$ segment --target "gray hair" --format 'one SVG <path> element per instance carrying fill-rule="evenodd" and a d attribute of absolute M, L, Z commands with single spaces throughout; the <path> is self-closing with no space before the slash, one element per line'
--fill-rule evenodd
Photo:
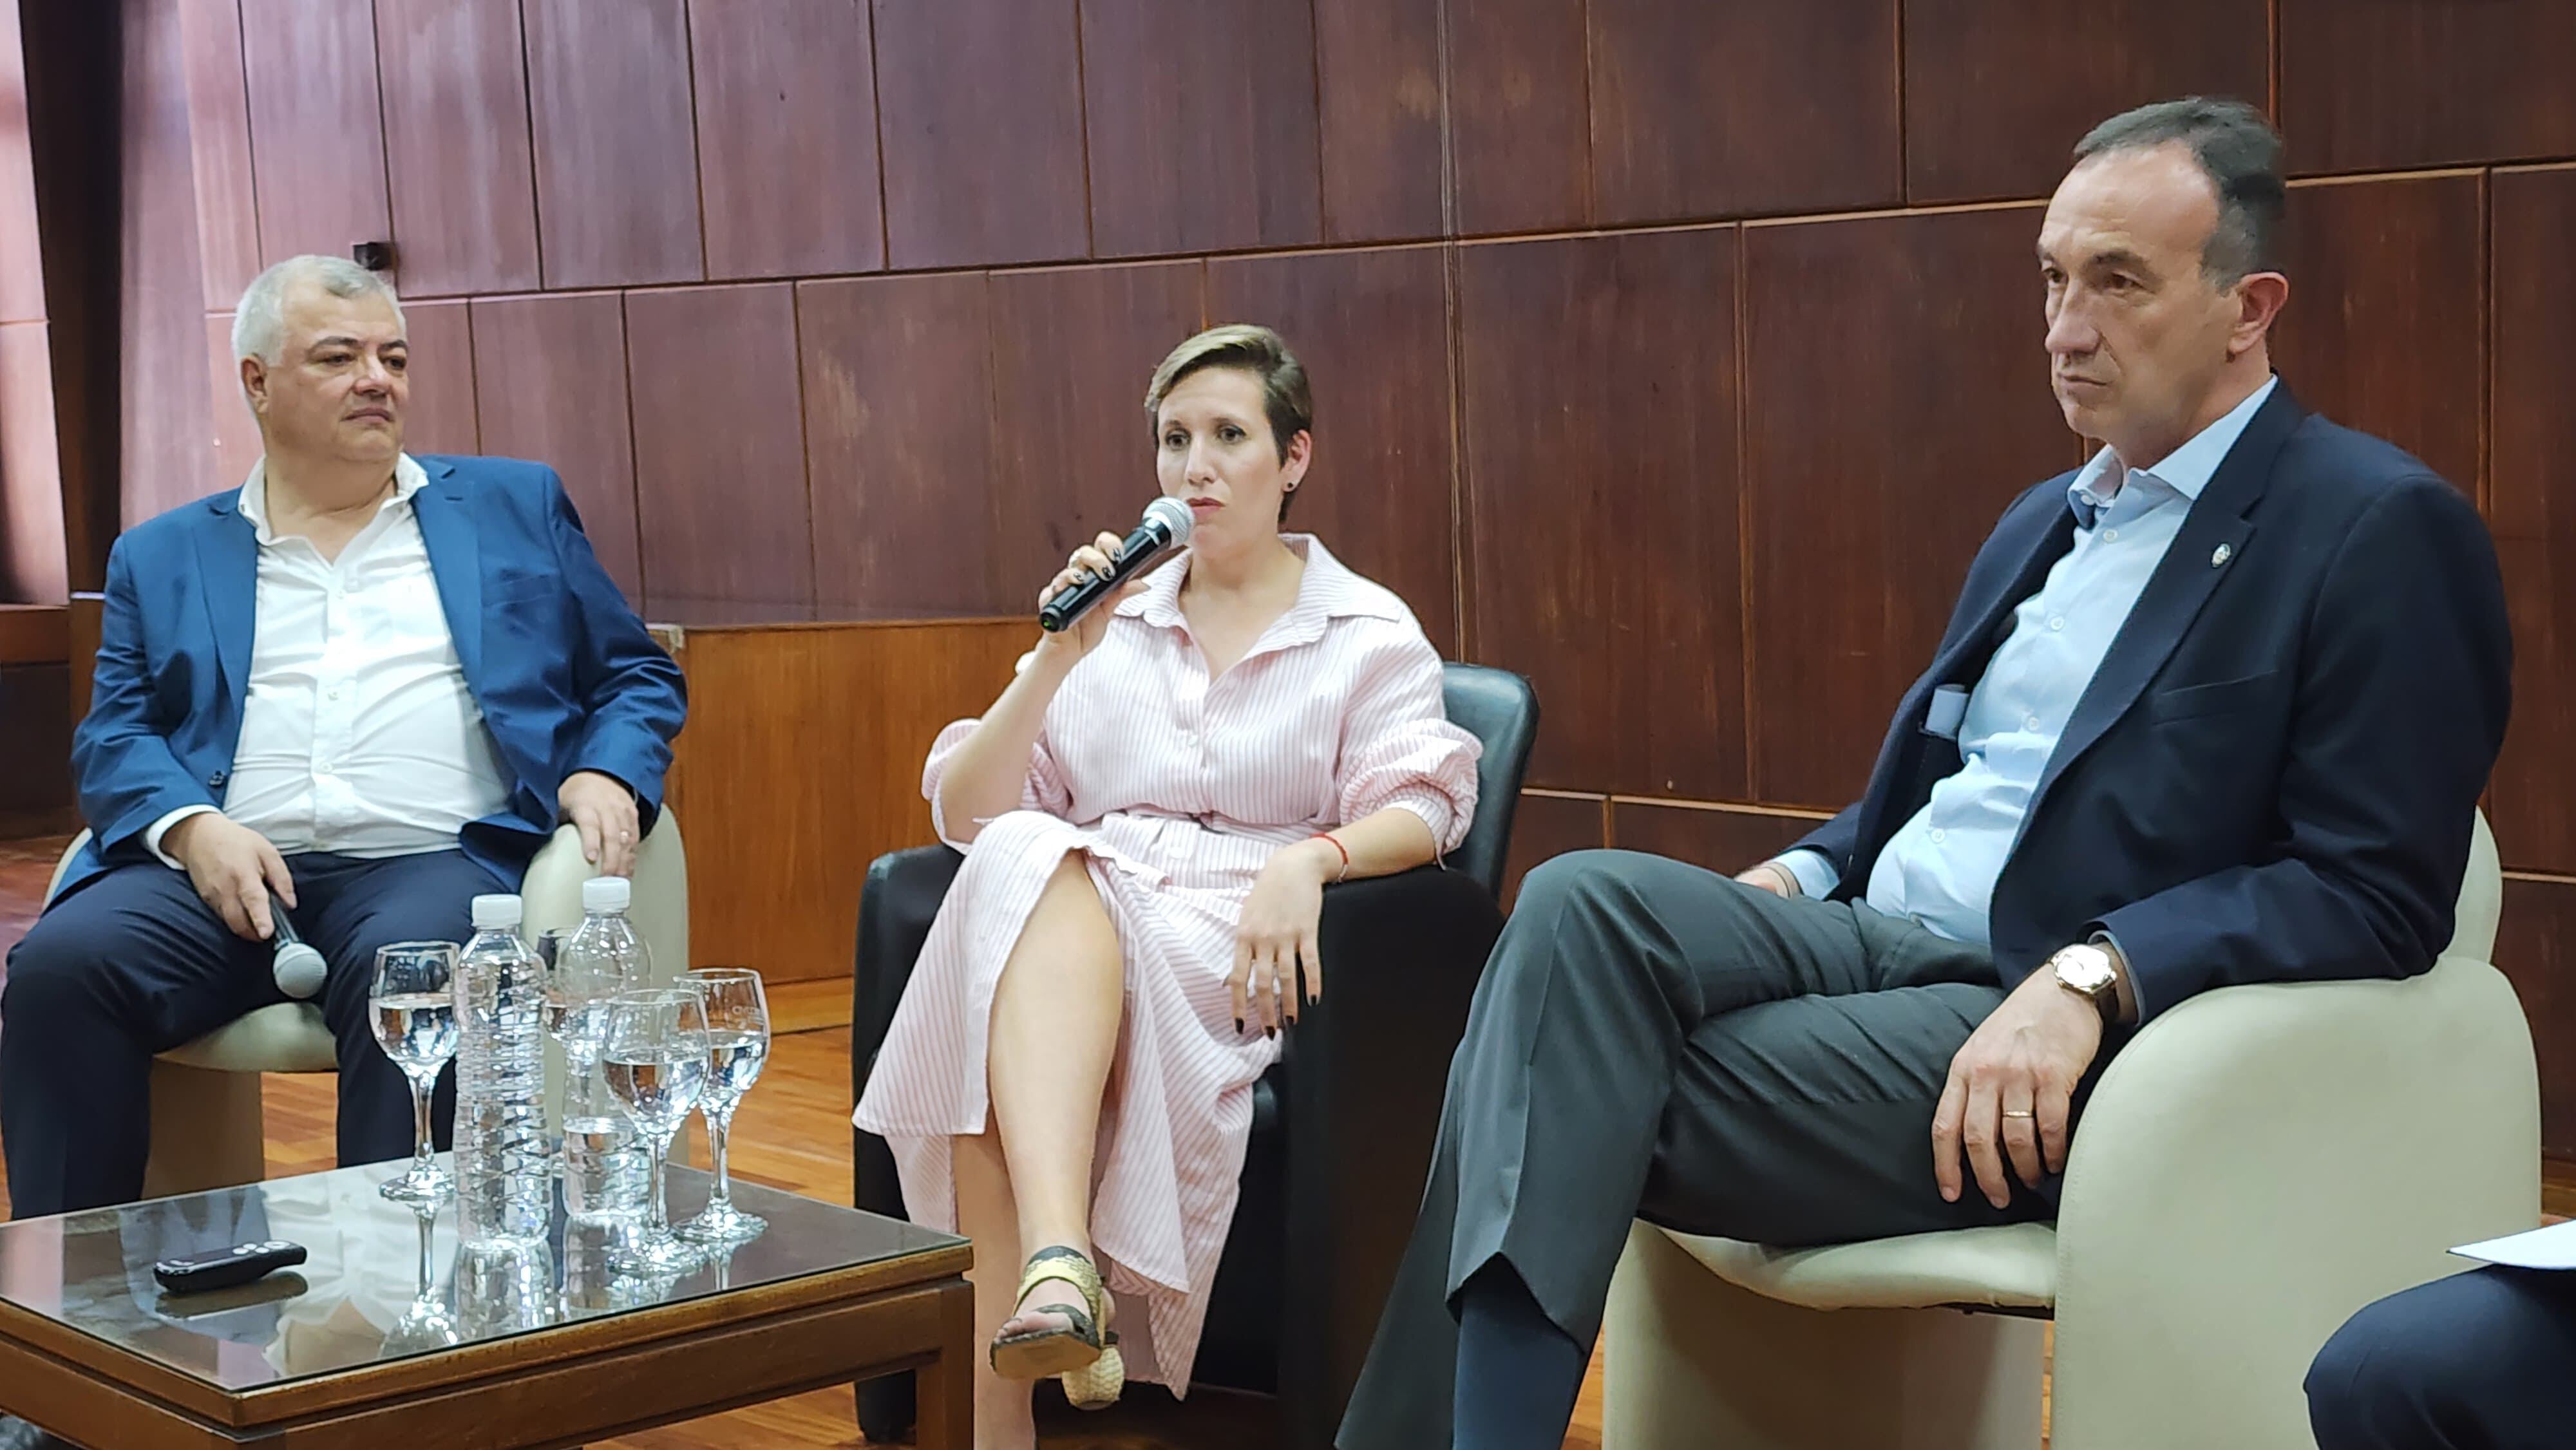
<path fill-rule="evenodd" d="M 349 260 L 329 255 L 305 254 L 271 265 L 250 283 L 237 304 L 231 336 L 234 361 L 255 357 L 272 368 L 280 361 L 286 340 L 282 312 L 285 295 L 296 282 L 311 280 L 331 295 L 345 299 L 379 295 L 395 307 L 398 323 L 401 317 L 399 298 L 390 282 Z"/>
<path fill-rule="evenodd" d="M 2217 193 L 2219 219 L 2203 249 L 2204 273 L 2220 287 L 2232 286 L 2250 273 L 2280 270 L 2279 236 L 2286 197 L 2280 136 L 2257 108 L 2239 101 L 2191 97 L 2142 106 L 2100 123 L 2076 147 L 2072 158 L 2079 164 L 2100 156 L 2180 143 L 2189 150 Z"/>

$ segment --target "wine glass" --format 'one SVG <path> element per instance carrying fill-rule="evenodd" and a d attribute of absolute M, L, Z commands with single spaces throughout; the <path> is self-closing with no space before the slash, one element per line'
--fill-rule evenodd
<path fill-rule="evenodd" d="M 681 1237 L 706 1244 L 746 1243 L 765 1230 L 766 1221 L 736 1209 L 731 1200 L 728 1161 L 729 1131 L 732 1117 L 742 1098 L 759 1076 L 770 1046 L 770 1025 L 761 978 L 756 971 L 739 968 L 708 968 L 686 972 L 680 984 L 697 992 L 704 1012 L 710 1048 L 710 1074 L 698 1107 L 706 1121 L 714 1178 L 704 1211 L 675 1230 Z"/>
<path fill-rule="evenodd" d="M 391 1358 L 451 1347 L 461 1342 L 461 1334 L 438 1288 L 434 1255 L 435 1227 L 438 1211 L 435 1203 L 416 1203 L 411 1206 L 417 1218 L 419 1249 L 416 1296 L 386 1333 L 378 1357 Z"/>
<path fill-rule="evenodd" d="M 409 1079 L 415 1107 L 415 1155 L 409 1171 L 379 1188 L 385 1198 L 408 1203 L 438 1203 L 452 1194 L 455 1180 L 434 1158 L 431 1101 L 438 1075 L 458 1050 L 460 1031 L 452 987 L 460 950 L 455 944 L 443 942 L 399 942 L 378 948 L 370 990 L 370 1011 L 375 1035 L 385 1054 Z"/>
<path fill-rule="evenodd" d="M 695 990 L 667 989 L 619 994 L 609 1001 L 603 1065 L 607 1085 L 639 1130 L 651 1155 L 645 1219 L 634 1244 L 618 1257 L 618 1266 L 630 1272 L 663 1272 L 695 1266 L 700 1253 L 670 1231 L 665 1200 L 667 1159 L 672 1140 L 700 1099 L 708 1081 L 710 1057 L 704 1007 Z"/>
<path fill-rule="evenodd" d="M 592 954 L 567 951 L 575 929 L 555 928 L 543 933 L 537 951 L 544 968 L 547 1029 L 565 1049 L 571 1063 L 596 1063 L 605 1041 L 607 1000 L 634 987 Z"/>

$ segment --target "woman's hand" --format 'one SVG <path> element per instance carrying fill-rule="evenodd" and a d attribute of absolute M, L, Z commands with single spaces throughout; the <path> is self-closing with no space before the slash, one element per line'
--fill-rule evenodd
<path fill-rule="evenodd" d="M 1258 1020 L 1268 1033 L 1299 1017 L 1301 968 L 1303 1001 L 1318 1001 L 1324 989 L 1318 939 L 1323 887 L 1341 866 L 1341 855 L 1322 842 L 1310 839 L 1277 851 L 1262 871 L 1247 900 L 1239 924 L 1235 966 L 1229 982 L 1237 1024 Z"/>
<path fill-rule="evenodd" d="M 1067 629 L 1046 634 L 1039 646 L 1041 651 L 1060 654 L 1067 664 L 1085 657 L 1100 641 L 1118 605 L 1145 587 L 1141 575 L 1093 607 Z M 1038 600 L 1041 608 L 1060 594 L 1093 576 L 1108 576 L 1124 542 L 1115 534 L 1103 532 L 1091 543 L 1074 550 L 1066 567 L 1042 590 Z"/>

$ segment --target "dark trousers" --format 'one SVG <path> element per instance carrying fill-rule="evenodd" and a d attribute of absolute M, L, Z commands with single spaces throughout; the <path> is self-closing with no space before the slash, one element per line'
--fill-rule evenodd
<path fill-rule="evenodd" d="M 1634 1217 L 1686 1232 L 1797 1246 L 2051 1217 L 2054 1194 L 2016 1191 L 2008 1210 L 1996 1211 L 1972 1185 L 1957 1204 L 1940 1199 L 1931 1167 L 1930 1122 L 1954 1054 L 2005 995 L 1988 953 L 1856 905 L 1782 899 L 1672 860 L 1623 852 L 1577 852 L 1531 872 L 1490 962 L 1453 1064 L 1422 1211 L 1338 1438 L 1342 1450 L 1436 1450 L 1449 1445 L 1457 1336 L 1453 1299 L 1465 1281 L 1498 1255 L 1512 1265 L 1550 1321 L 1585 1346 L 1596 1339 L 1613 1271 Z"/>
<path fill-rule="evenodd" d="M 257 1009 L 289 1000 L 274 985 L 269 946 L 237 938 L 195 894 L 185 873 L 153 863 L 120 866 L 51 905 L 11 953 L 0 1008 L 0 1139 L 14 1215 L 23 1218 L 133 1201 L 140 1196 L 150 1141 L 149 1078 L 152 1058 Z M 409 1156 L 414 1144 L 410 1088 L 376 1043 L 366 1007 L 376 948 L 405 940 L 464 941 L 470 934 L 470 898 L 506 888 L 458 851 L 376 860 L 312 854 L 288 858 L 300 902 L 292 917 L 299 934 L 325 956 L 330 971 L 319 1004 L 336 1041 L 339 1070 L 338 1157 L 343 1166 Z M 452 1115 L 452 1079 L 442 1079 L 435 1118 L 444 1148 Z"/>
<path fill-rule="evenodd" d="M 2319 1354 L 2305 1381 L 2313 1430 L 2321 1450 L 2544 1450 L 2576 1444 L 2576 1273 L 2487 1268 L 2453 1276 L 2403 1292 L 2366 1307 L 2340 1329 Z"/>

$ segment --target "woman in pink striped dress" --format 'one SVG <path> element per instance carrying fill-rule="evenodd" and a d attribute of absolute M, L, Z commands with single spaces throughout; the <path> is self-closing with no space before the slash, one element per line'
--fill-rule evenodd
<path fill-rule="evenodd" d="M 949 725 L 933 746 L 923 782 L 941 838 L 967 852 L 900 1004 L 854 1120 L 892 1143 L 911 1217 L 975 1240 L 978 1329 L 994 1346 L 977 1386 L 977 1446 L 990 1450 L 1034 1444 L 1027 1380 L 1060 1373 L 1077 1403 L 1113 1398 L 1123 1372 L 1185 1390 L 1238 1185 L 1256 1080 L 1279 1055 L 1278 1029 L 1326 987 L 1315 944 L 1324 886 L 1428 864 L 1465 834 L 1475 804 L 1477 741 L 1444 719 L 1439 659 L 1402 601 L 1339 564 L 1318 540 L 1278 530 L 1312 457 L 1309 392 L 1300 366 L 1268 329 L 1227 326 L 1185 342 L 1157 371 L 1148 398 L 1160 491 L 1191 506 L 1196 523 L 1188 550 L 1036 648 L 984 717 Z M 1119 540 L 1107 534 L 1075 554 L 1041 599 L 1108 565 Z M 1116 1298 L 1114 1333 L 1106 1306 L 1085 1283 L 1095 1264 Z"/>

